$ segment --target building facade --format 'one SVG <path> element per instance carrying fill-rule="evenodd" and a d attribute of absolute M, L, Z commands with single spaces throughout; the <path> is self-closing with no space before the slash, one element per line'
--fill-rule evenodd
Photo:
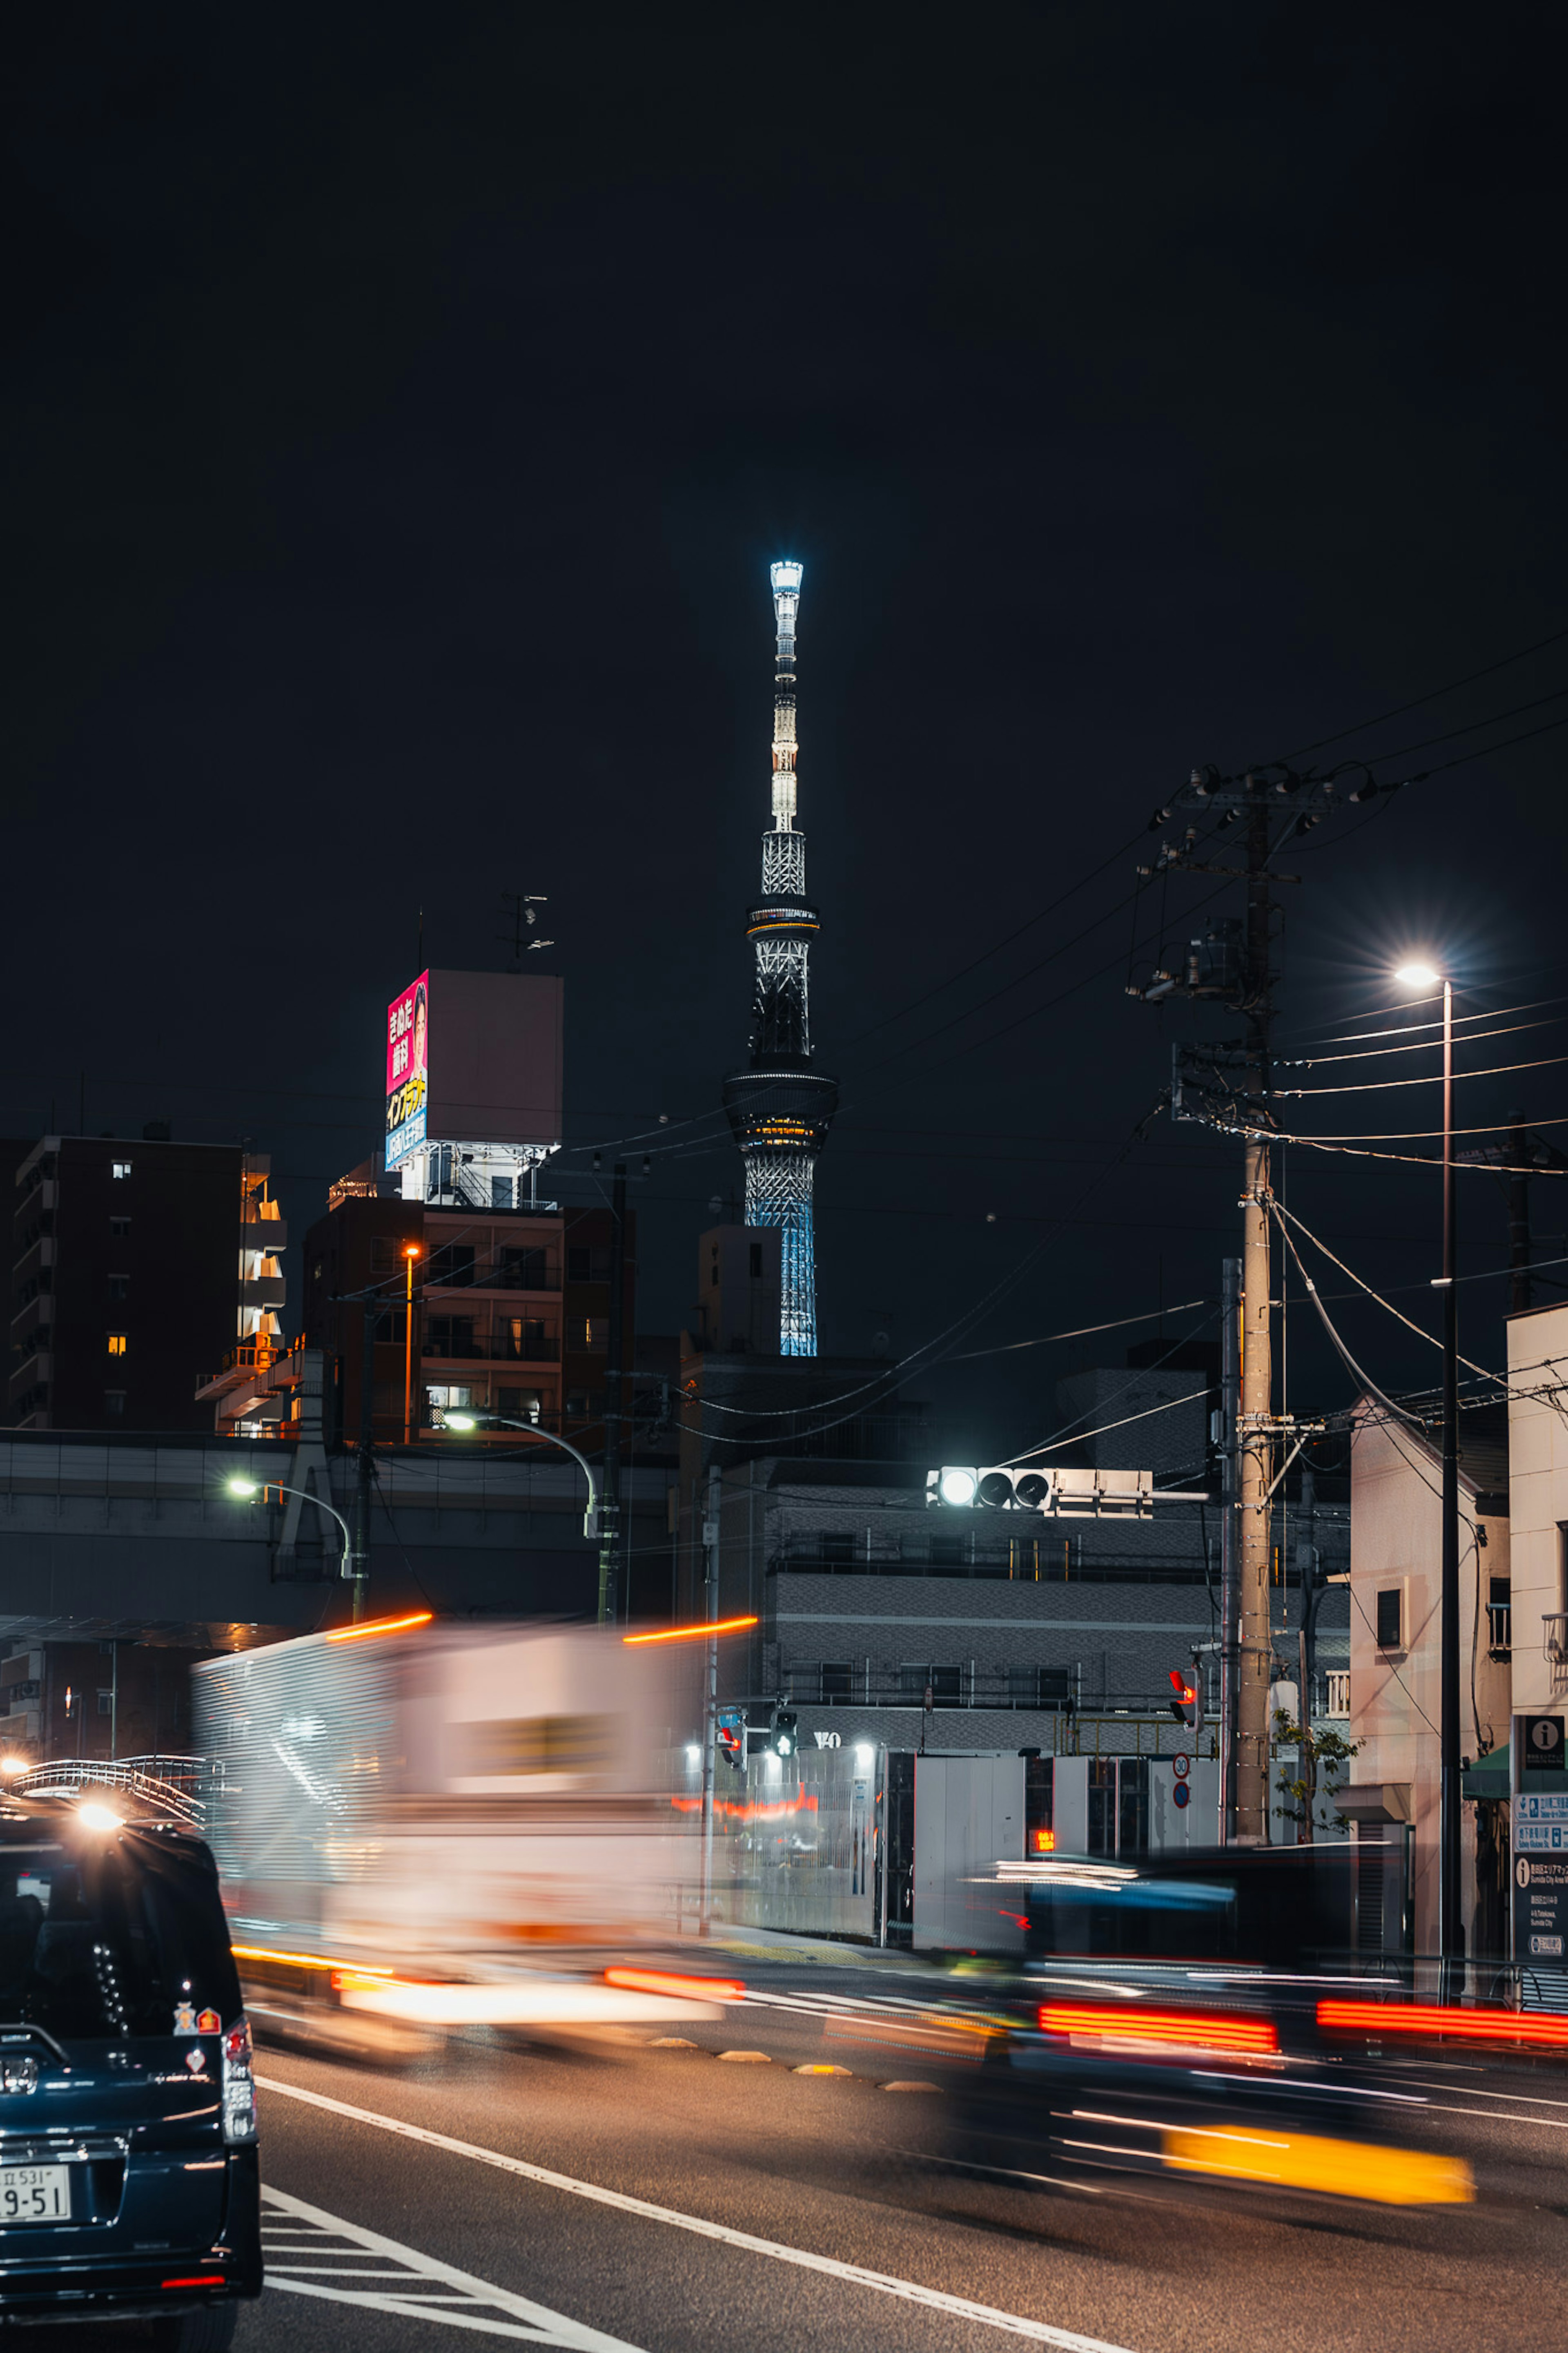
<path fill-rule="evenodd" d="M 448 1411 L 498 1418 L 491 1435 L 504 1443 L 507 1422 L 530 1422 L 590 1448 L 602 1444 L 609 1316 L 612 1212 L 604 1207 L 450 1208 L 407 1198 L 346 1194 L 306 1235 L 303 1303 L 304 1343 L 322 1351 L 332 1369 L 330 1427 L 337 1440 L 357 1442 L 363 1409 L 368 1321 L 371 1328 L 371 1424 L 376 1443 L 394 1442 L 439 1428 Z M 627 1210 L 623 1257 L 623 1363 L 629 1369 L 635 1344 L 636 1214 Z M 407 1270 L 414 1267 L 414 1348 L 407 1347 Z"/>
<path fill-rule="evenodd" d="M 277 1202 L 269 1198 L 268 1158 L 240 1148 L 174 1142 L 151 1129 L 138 1141 L 54 1135 L 41 1137 L 22 1158 L 15 1172 L 9 1422 L 16 1429 L 161 1431 L 199 1429 L 208 1417 L 195 1398 L 199 1384 L 237 1352 L 269 1354 L 280 1345 L 279 1318 L 286 1288 L 279 1260 L 288 1238 Z"/>

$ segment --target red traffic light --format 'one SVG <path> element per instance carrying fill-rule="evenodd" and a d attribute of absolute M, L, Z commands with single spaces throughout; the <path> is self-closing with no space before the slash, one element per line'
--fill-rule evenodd
<path fill-rule="evenodd" d="M 1196 1703 L 1198 1695 L 1196 1683 L 1179 1671 L 1172 1669 L 1169 1672 L 1169 1680 L 1181 1704 L 1191 1705 Z"/>

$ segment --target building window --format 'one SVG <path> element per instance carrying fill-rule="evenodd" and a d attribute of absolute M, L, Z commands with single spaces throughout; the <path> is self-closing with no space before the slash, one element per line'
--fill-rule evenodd
<path fill-rule="evenodd" d="M 476 1324 L 474 1316 L 433 1316 L 428 1319 L 422 1354 L 439 1358 L 468 1359 L 477 1357 L 481 1352 L 476 1338 Z"/>
<path fill-rule="evenodd" d="M 1036 1666 L 1008 1669 L 1007 1677 L 1009 1704 L 1015 1708 L 1024 1707 L 1033 1709 L 1039 1705 L 1041 1672 Z"/>
<path fill-rule="evenodd" d="M 1510 1656 L 1511 1578 L 1493 1577 L 1489 1579 L 1488 1609 L 1489 1654 L 1495 1660 L 1507 1661 Z"/>
<path fill-rule="evenodd" d="M 542 1395 L 538 1389 L 503 1387 L 498 1390 L 498 1409 L 504 1418 L 538 1422 L 542 1408 Z"/>
<path fill-rule="evenodd" d="M 822 1704 L 833 1704 L 848 1702 L 851 1697 L 851 1665 L 847 1662 L 823 1663 L 820 1672 L 820 1694 Z"/>
<path fill-rule="evenodd" d="M 112 1299 L 123 1299 L 128 1295 L 129 1276 L 123 1272 L 110 1273 L 107 1279 L 109 1296 Z"/>
<path fill-rule="evenodd" d="M 126 1394 L 123 1390 L 106 1390 L 104 1394 L 104 1409 L 106 1416 L 113 1418 L 122 1418 L 125 1410 Z"/>
<path fill-rule="evenodd" d="M 602 1316 L 577 1318 L 572 1320 L 570 1344 L 574 1349 L 587 1353 L 601 1352 L 606 1347 L 607 1319 Z"/>
<path fill-rule="evenodd" d="M 542 1318 L 525 1316 L 502 1316 L 496 1319 L 494 1354 L 502 1359 L 517 1362 L 548 1362 L 553 1360 L 556 1353 L 554 1324 Z"/>
<path fill-rule="evenodd" d="M 475 1275 L 476 1250 L 472 1244 L 454 1242 L 443 1245 L 432 1253 L 427 1280 L 432 1283 L 461 1287 L 471 1285 Z"/>
<path fill-rule="evenodd" d="M 468 1409 L 478 1407 L 482 1409 L 484 1403 L 484 1390 L 467 1384 L 436 1384 L 426 1386 L 426 1395 L 431 1408 Z"/>
<path fill-rule="evenodd" d="M 821 1534 L 817 1541 L 817 1556 L 821 1563 L 834 1565 L 850 1565 L 855 1560 L 855 1536 L 850 1531 Z"/>
<path fill-rule="evenodd" d="M 1385 1651 L 1399 1651 L 1402 1647 L 1402 1588 L 1379 1589 L 1376 1595 L 1375 1618 L 1375 1637 L 1377 1648 Z"/>
<path fill-rule="evenodd" d="M 131 1178 L 132 1171 L 132 1163 L 128 1160 L 113 1160 L 110 1164 L 110 1177 L 115 1180 L 125 1180 Z"/>
<path fill-rule="evenodd" d="M 572 1283 L 585 1283 L 591 1280 L 591 1252 L 585 1246 L 569 1246 L 567 1252 L 567 1281 Z"/>
<path fill-rule="evenodd" d="M 129 1215 L 111 1215 L 109 1221 L 111 1237 L 125 1238 L 130 1235 L 132 1220 Z"/>
<path fill-rule="evenodd" d="M 101 1717 L 110 1716 L 113 1711 L 113 1695 L 111 1691 L 100 1689 L 97 1694 L 97 1713 Z"/>
<path fill-rule="evenodd" d="M 110 1333 L 107 1336 L 107 1352 L 110 1357 L 120 1357 L 126 1355 L 128 1346 L 127 1335 L 122 1333 Z"/>
<path fill-rule="evenodd" d="M 930 1565 L 933 1567 L 957 1567 L 965 1565 L 967 1540 L 965 1534 L 934 1535 L 930 1538 Z"/>
<path fill-rule="evenodd" d="M 933 1706 L 958 1706 L 962 1700 L 961 1669 L 957 1666 L 906 1665 L 900 1669 L 900 1698 L 906 1703 L 923 1706 L 925 1690 L 931 1690 Z"/>
<path fill-rule="evenodd" d="M 498 1259 L 498 1272 L 500 1284 L 509 1289 L 544 1291 L 551 1288 L 546 1250 L 540 1246 L 502 1247 Z"/>

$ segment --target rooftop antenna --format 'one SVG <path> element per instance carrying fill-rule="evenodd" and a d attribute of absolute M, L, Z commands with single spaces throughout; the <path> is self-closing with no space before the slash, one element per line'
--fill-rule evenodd
<path fill-rule="evenodd" d="M 537 928 L 540 919 L 535 910 L 548 903 L 547 894 L 523 894 L 501 892 L 502 927 L 496 936 L 509 947 L 514 965 L 520 965 L 523 954 L 549 947 L 556 944 L 553 939 L 545 937 L 525 937 L 525 934 Z"/>

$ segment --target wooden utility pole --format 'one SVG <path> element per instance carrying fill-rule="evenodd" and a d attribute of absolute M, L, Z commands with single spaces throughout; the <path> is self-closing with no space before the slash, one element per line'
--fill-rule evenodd
<path fill-rule="evenodd" d="M 1129 972 L 1127 993 L 1154 1003 L 1174 995 L 1213 1002 L 1242 1018 L 1241 1039 L 1178 1044 L 1173 1051 L 1172 1117 L 1199 1121 L 1242 1142 L 1240 1296 L 1234 1293 L 1234 1261 L 1226 1261 L 1225 1451 L 1222 1578 L 1221 1808 L 1223 1835 L 1254 1843 L 1268 1835 L 1269 1694 L 1273 1660 L 1270 1584 L 1272 1505 L 1282 1424 L 1275 1410 L 1272 1344 L 1271 1136 L 1274 1127 L 1270 1049 L 1276 882 L 1300 881 L 1272 863 L 1288 838 L 1306 833 L 1346 805 L 1333 778 L 1305 777 L 1282 765 L 1226 778 L 1212 766 L 1198 770 L 1150 821 L 1156 832 L 1180 813 L 1190 821 L 1179 840 L 1163 842 L 1158 859 L 1138 870 L 1145 879 L 1182 871 L 1234 880 L 1246 887 L 1245 920 L 1221 920 L 1143 979 Z M 1212 862 L 1211 848 L 1234 828 L 1241 861 Z M 1231 1334 L 1239 1329 L 1239 1380 L 1232 1375 Z M 1349 800 L 1366 800 L 1380 789 L 1370 778 Z"/>
<path fill-rule="evenodd" d="M 1267 1135 L 1252 1128 L 1244 1142 L 1242 1348 L 1241 1363 L 1237 1742 L 1235 1838 L 1266 1843 L 1268 1831 L 1268 1701 L 1272 1660 L 1269 1567 L 1270 1499 L 1275 1453 L 1271 1292 L 1270 1155 Z M 1263 1117 L 1269 1086 L 1268 1029 L 1271 1001 L 1272 902 L 1268 869 L 1268 808 L 1258 801 L 1246 818 L 1247 913 L 1243 949 L 1242 1007 L 1246 1019 L 1247 1096 Z"/>

